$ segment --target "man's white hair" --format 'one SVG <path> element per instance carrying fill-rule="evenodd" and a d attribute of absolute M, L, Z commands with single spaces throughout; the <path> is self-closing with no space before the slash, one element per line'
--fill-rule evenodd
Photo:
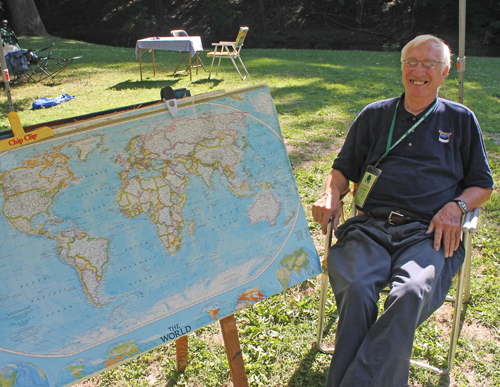
<path fill-rule="evenodd" d="M 440 61 L 444 62 L 444 63 L 448 70 L 450 69 L 451 65 L 451 51 L 448 45 L 444 43 L 444 41 L 437 37 L 432 35 L 419 35 L 409 42 L 404 46 L 401 52 L 401 61 L 407 58 L 406 57 L 407 52 L 412 48 L 416 47 L 428 41 L 431 41 L 435 43 L 440 47 L 441 53 L 441 57 Z"/>

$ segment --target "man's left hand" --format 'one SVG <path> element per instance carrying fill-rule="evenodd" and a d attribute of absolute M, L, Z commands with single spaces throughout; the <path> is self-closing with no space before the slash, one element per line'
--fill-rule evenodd
<path fill-rule="evenodd" d="M 429 234 L 434 232 L 434 248 L 437 252 L 443 245 L 445 258 L 450 258 L 457 249 L 458 249 L 461 237 L 461 220 L 462 212 L 455 202 L 450 202 L 445 205 L 433 218 L 426 233 Z"/>

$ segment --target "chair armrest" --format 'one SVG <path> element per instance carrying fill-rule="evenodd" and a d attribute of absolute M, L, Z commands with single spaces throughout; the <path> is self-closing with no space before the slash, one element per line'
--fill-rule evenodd
<path fill-rule="evenodd" d="M 230 46 L 235 47 L 234 42 L 221 42 L 217 43 L 212 43 L 212 46 L 218 47 L 219 46 Z"/>
<path fill-rule="evenodd" d="M 477 208 L 471 211 L 470 211 L 465 214 L 464 220 L 462 228 L 463 231 L 467 231 L 471 233 L 474 233 L 477 229 L 478 222 L 479 218 L 479 208 Z"/>

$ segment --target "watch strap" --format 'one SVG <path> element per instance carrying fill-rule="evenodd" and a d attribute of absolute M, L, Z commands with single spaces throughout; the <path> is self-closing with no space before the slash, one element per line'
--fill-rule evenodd
<path fill-rule="evenodd" d="M 467 205 L 464 201 L 457 199 L 456 199 L 452 201 L 456 203 L 457 203 L 461 210 L 463 214 L 467 213 L 468 210 Z"/>

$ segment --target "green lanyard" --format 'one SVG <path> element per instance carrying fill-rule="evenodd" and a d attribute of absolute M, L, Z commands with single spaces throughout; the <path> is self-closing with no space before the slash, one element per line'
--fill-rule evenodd
<path fill-rule="evenodd" d="M 425 115 L 420 118 L 409 130 L 405 133 L 391 146 L 392 138 L 397 116 L 398 107 L 399 105 L 399 100 L 397 103 L 389 134 L 386 151 L 382 156 L 377 162 L 374 167 L 377 168 L 383 158 L 385 158 L 390 151 L 412 132 L 432 113 L 433 113 L 437 106 L 438 102 L 438 98 L 437 97 L 432 107 L 427 111 Z"/>

